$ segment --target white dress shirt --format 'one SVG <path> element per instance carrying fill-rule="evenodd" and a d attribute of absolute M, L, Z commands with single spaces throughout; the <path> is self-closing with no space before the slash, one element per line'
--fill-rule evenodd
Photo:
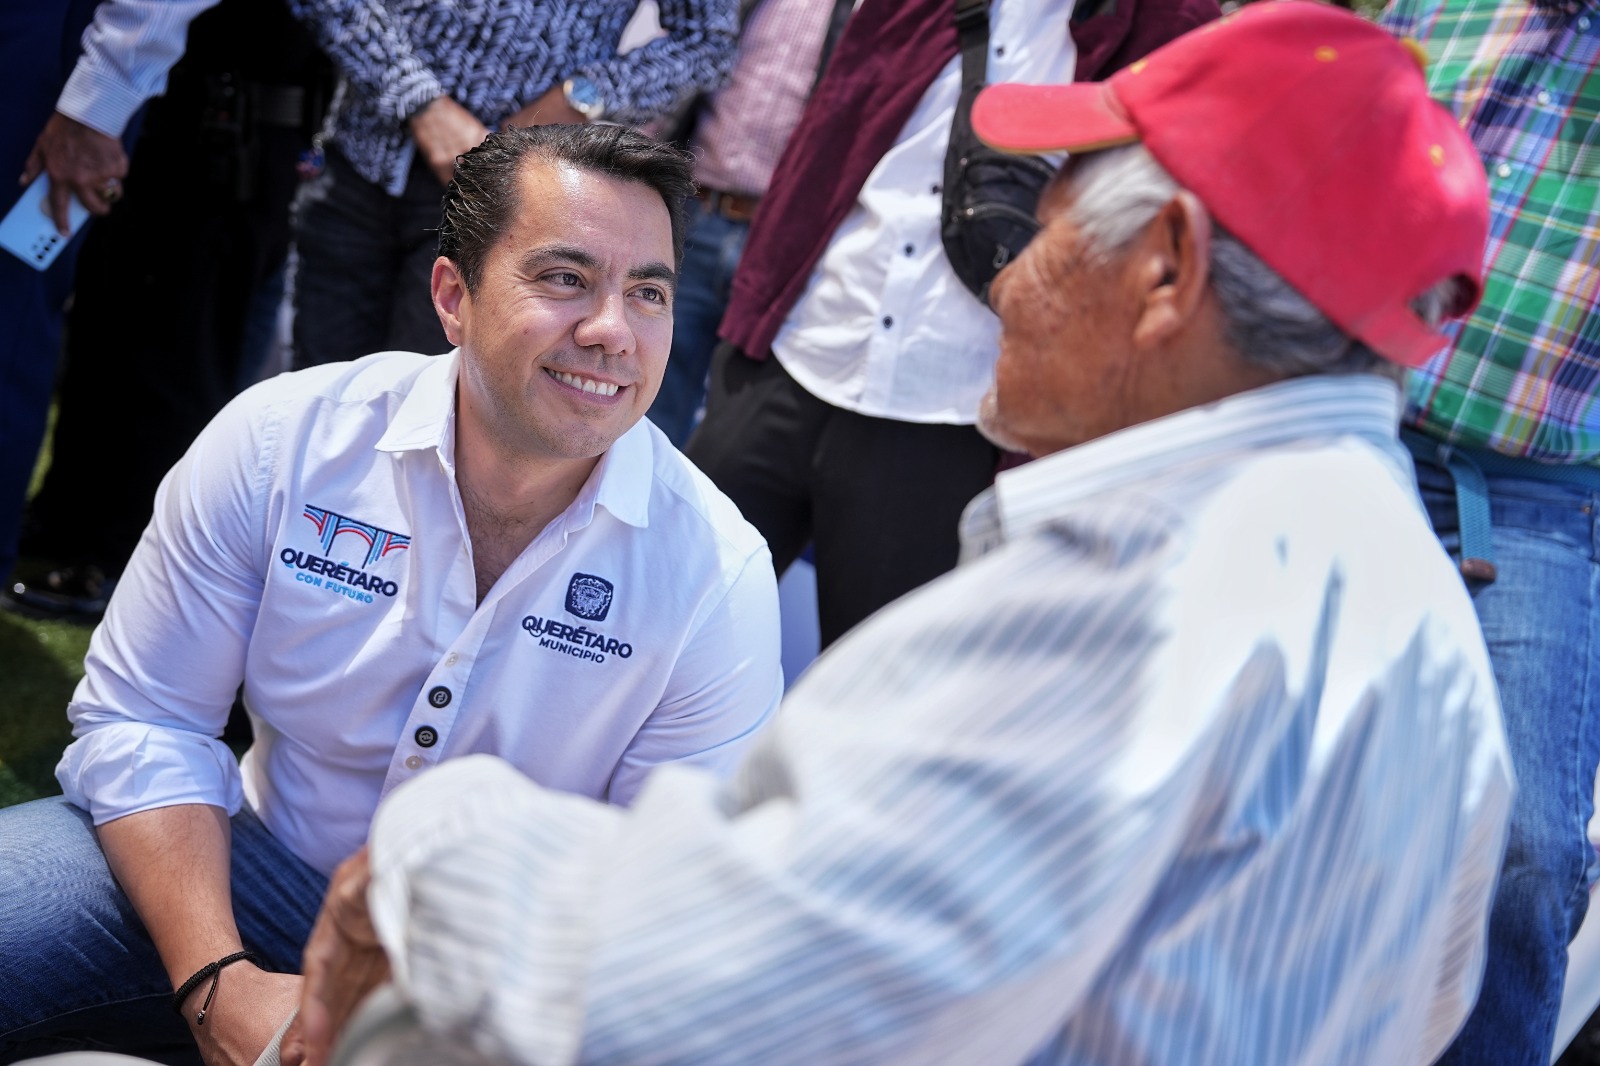
<path fill-rule="evenodd" d="M 496 753 L 547 786 L 617 803 L 629 803 L 652 768 L 677 760 L 725 772 L 782 696 L 776 585 L 765 543 L 734 507 L 644 419 L 617 440 L 572 503 L 514 560 L 479 605 L 470 543 L 454 472 L 457 357 L 387 353 L 270 379 L 237 398 L 204 432 L 162 484 L 154 515 L 92 640 L 84 677 L 69 707 L 75 735 L 56 772 L 68 799 L 90 811 L 97 824 L 141 810 L 182 803 L 251 808 L 280 841 L 319 870 L 328 871 L 365 841 L 372 813 L 388 791 L 443 760 L 474 752 Z M 239 766 L 218 739 L 241 679 L 256 739 Z"/>
<path fill-rule="evenodd" d="M 1429 1063 L 1465 1019 L 1481 975 L 1487 909 L 1502 851 L 1513 782 L 1490 665 L 1468 594 L 1423 516 L 1395 430 L 1400 398 L 1392 383 L 1366 376 L 1293 380 L 1130 429 L 1010 472 L 970 509 L 969 532 L 993 550 L 884 610 L 830 649 L 801 680 L 730 784 L 675 767 L 655 774 L 629 812 L 542 790 L 492 760 L 465 760 L 396 791 L 374 821 L 372 909 L 398 985 L 430 1030 L 513 1063 L 1073 1065 L 1088 1066 L 1332 1066 Z"/>
<path fill-rule="evenodd" d="M 104 0 L 82 38 L 82 52 L 61 93 L 55 110 L 109 136 L 120 138 L 133 115 L 146 100 L 163 92 L 169 70 L 185 52 L 188 25 L 201 13 L 216 4 L 219 0 Z"/>
<path fill-rule="evenodd" d="M 869 175 L 857 203 L 837 229 L 798 302 L 774 340 L 773 352 L 796 382 L 826 403 L 867 415 L 917 423 L 973 424 L 998 352 L 999 320 L 957 279 L 945 255 L 939 232 L 944 158 L 961 83 L 961 60 L 953 57 L 927 90 L 895 143 Z M 997 0 L 990 8 L 989 82 L 1065 83 L 1073 79 L 1077 53 L 1068 27 L 1074 0 Z"/>

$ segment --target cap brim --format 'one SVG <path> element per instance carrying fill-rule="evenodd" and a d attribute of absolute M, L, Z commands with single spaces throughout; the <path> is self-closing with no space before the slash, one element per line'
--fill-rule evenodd
<path fill-rule="evenodd" d="M 1133 143 L 1141 138 L 1107 83 L 1076 83 L 1065 85 L 998 84 L 983 89 L 975 100 L 972 113 L 973 129 L 981 140 L 998 150 L 1021 154 L 1040 154 L 1059 151 L 1090 151 Z"/>

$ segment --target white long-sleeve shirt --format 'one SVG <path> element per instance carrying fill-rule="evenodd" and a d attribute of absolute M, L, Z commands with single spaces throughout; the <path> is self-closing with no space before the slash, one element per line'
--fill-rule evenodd
<path fill-rule="evenodd" d="M 1481 977 L 1486 914 L 1503 846 L 1513 781 L 1490 667 L 1469 597 L 1423 515 L 1395 430 L 1400 398 L 1392 383 L 1367 376 L 1292 380 L 1139 426 L 1009 472 L 969 509 L 965 534 L 988 552 L 878 614 L 821 657 L 728 787 L 689 770 L 661 770 L 626 813 L 542 790 L 487 759 L 447 766 L 397 791 L 376 816 L 371 902 L 398 985 L 429 1029 L 515 1063 L 786 1064 L 1072 1063 L 1076 1066 L 1338 1066 L 1432 1062 L 1465 1018 Z"/>
<path fill-rule="evenodd" d="M 613 443 L 573 502 L 541 531 L 478 602 L 470 539 L 455 478 L 455 405 L 459 352 L 440 357 L 389 353 L 272 378 L 241 395 L 211 423 L 163 482 L 148 527 L 91 642 L 84 676 L 68 708 L 75 735 L 56 772 L 65 794 L 101 823 L 146 809 L 185 803 L 252 809 L 279 841 L 324 873 L 365 842 L 371 815 L 385 794 L 443 760 L 479 751 L 498 754 L 546 785 L 617 803 L 629 803 L 653 767 L 680 759 L 725 773 L 782 696 L 776 584 L 765 543 L 728 500 L 644 419 Z M 219 739 L 240 682 L 256 738 L 240 765 Z"/>
<path fill-rule="evenodd" d="M 772 343 L 773 353 L 798 384 L 829 404 L 870 416 L 917 423 L 973 424 L 998 354 L 999 320 L 956 277 L 940 241 L 943 165 L 962 78 L 960 55 L 951 59 L 923 95 L 895 143 L 869 174 L 856 204 L 836 230 L 800 298 Z M 1057 84 L 1072 82 L 1078 54 L 1068 25 L 1075 0 L 998 0 L 991 4 L 987 81 Z"/>
<path fill-rule="evenodd" d="M 57 111 L 111 137 L 120 137 L 134 114 L 146 100 L 163 92 L 169 70 L 185 52 L 187 28 L 194 18 L 216 4 L 219 0 L 105 0 L 96 10 L 94 19 L 82 37 L 83 52 L 69 77 L 57 103 Z"/>

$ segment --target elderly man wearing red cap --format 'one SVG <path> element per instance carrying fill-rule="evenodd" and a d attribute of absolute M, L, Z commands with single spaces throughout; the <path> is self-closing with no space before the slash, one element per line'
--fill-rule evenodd
<path fill-rule="evenodd" d="M 1414 55 L 1382 30 L 1330 6 L 1283 0 L 1187 35 L 1101 85 L 989 88 L 974 115 L 983 137 L 1010 151 L 1074 153 L 1041 202 L 1042 233 L 995 283 L 1003 346 L 982 424 L 998 440 L 1043 458 L 1004 475 L 966 511 L 964 565 L 873 617 L 831 649 L 794 689 L 776 725 L 727 787 L 696 771 L 659 770 L 629 812 L 540 789 L 488 758 L 460 759 L 397 789 L 379 811 L 370 845 L 337 875 L 308 951 L 303 1031 L 314 1064 L 359 998 L 386 976 L 428 1033 L 510 1062 L 1116 1064 L 1203 1066 L 1428 1063 L 1466 1018 L 1481 977 L 1485 926 L 1513 788 L 1492 673 L 1466 588 L 1427 524 L 1397 432 L 1399 369 L 1437 346 L 1430 323 L 1476 298 L 1486 222 L 1483 173 L 1470 143 L 1428 94 Z"/>

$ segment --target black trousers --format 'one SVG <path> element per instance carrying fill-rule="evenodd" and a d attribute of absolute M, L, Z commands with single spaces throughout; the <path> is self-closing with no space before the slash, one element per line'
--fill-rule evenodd
<path fill-rule="evenodd" d="M 810 541 L 814 546 L 822 647 L 826 647 L 879 608 L 953 568 L 959 553 L 958 524 L 962 510 L 993 478 L 1000 452 L 971 426 L 920 424 L 866 416 L 836 407 L 811 395 L 788 375 L 776 358 L 754 361 L 723 346 L 713 361 L 705 419 L 689 441 L 685 453 L 725 492 L 766 538 L 780 576 Z"/>
<path fill-rule="evenodd" d="M 431 273 L 437 254 L 437 231 L 444 188 L 417 153 L 400 197 L 363 178 L 335 147 L 328 148 L 324 173 L 298 191 L 294 208 L 294 229 L 298 263 L 295 285 L 294 360 L 295 369 L 354 359 L 389 349 L 440 355 L 451 348 L 431 299 Z"/>
<path fill-rule="evenodd" d="M 249 166 L 253 195 L 240 198 L 235 173 L 218 179 L 207 169 L 219 160 L 201 140 L 196 103 L 171 92 L 153 102 L 132 158 L 123 200 L 91 229 L 79 259 L 75 299 L 67 320 L 65 357 L 51 467 L 29 510 L 24 551 L 63 563 L 94 563 L 115 574 L 123 568 L 149 518 L 157 484 L 205 425 L 237 393 L 242 343 L 253 300 L 264 282 L 283 265 L 289 241 L 288 206 L 298 182 L 294 161 L 310 139 L 297 129 L 262 128 Z"/>

